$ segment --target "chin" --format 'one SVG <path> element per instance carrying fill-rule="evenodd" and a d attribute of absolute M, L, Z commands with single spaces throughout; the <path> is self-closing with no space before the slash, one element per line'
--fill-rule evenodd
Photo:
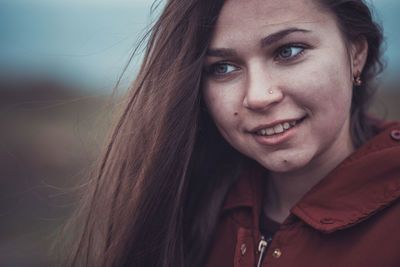
<path fill-rule="evenodd" d="M 273 159 L 263 159 L 257 162 L 267 169 L 272 172 L 281 173 L 287 173 L 297 171 L 302 169 L 307 168 L 307 167 L 311 161 L 312 156 L 311 158 L 307 155 L 301 154 L 303 155 L 297 154 L 297 156 L 289 157 L 291 156 L 281 157 L 276 157 Z"/>

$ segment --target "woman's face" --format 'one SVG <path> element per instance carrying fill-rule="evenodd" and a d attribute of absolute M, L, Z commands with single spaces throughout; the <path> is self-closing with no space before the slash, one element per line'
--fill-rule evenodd
<path fill-rule="evenodd" d="M 354 149 L 349 132 L 349 117 L 352 94 L 352 76 L 350 64 L 355 68 L 362 69 L 358 52 L 348 52 L 343 38 L 336 24 L 334 15 L 324 11 L 311 0 L 228 0 L 221 10 L 205 61 L 205 68 L 203 94 L 208 109 L 219 131 L 229 143 L 239 151 L 274 172 L 302 171 L 345 157 Z M 352 44 L 349 51 L 357 51 Z"/>

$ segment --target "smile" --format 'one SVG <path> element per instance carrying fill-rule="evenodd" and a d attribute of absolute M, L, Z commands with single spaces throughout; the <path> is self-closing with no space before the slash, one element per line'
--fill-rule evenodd
<path fill-rule="evenodd" d="M 282 133 L 292 128 L 297 124 L 301 122 L 304 118 L 303 118 L 299 120 L 287 121 L 278 123 L 272 126 L 266 127 L 255 131 L 255 134 L 261 136 L 270 136 Z"/>

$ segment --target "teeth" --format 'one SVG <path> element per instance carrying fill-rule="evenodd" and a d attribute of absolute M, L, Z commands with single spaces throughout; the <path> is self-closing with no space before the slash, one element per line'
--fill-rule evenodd
<path fill-rule="evenodd" d="M 274 129 L 275 133 L 282 133 L 284 130 L 283 126 L 281 125 L 283 124 L 279 124 L 275 126 L 274 125 Z"/>
<path fill-rule="evenodd" d="M 287 122 L 286 121 L 283 125 L 283 128 L 286 130 L 290 128 L 290 124 Z"/>
<path fill-rule="evenodd" d="M 258 135 L 267 136 L 265 135 L 269 136 L 280 133 L 284 132 L 284 131 L 289 129 L 296 125 L 296 121 L 290 121 L 292 122 L 288 122 L 280 123 L 278 124 L 273 127 L 262 129 L 257 132 Z"/>
<path fill-rule="evenodd" d="M 266 134 L 269 135 L 267 136 L 275 134 L 274 128 L 267 128 L 266 130 Z"/>

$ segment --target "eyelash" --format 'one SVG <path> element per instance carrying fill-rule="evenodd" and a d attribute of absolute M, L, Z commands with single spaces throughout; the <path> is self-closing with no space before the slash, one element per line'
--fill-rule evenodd
<path fill-rule="evenodd" d="M 219 77 L 222 77 L 227 75 L 239 68 L 233 64 L 226 62 L 218 62 L 211 65 L 211 66 L 206 69 L 207 74 Z M 233 67 L 235 69 L 231 71 L 226 73 L 217 73 L 216 71 L 218 67 L 222 67 L 221 66 Z"/>
<path fill-rule="evenodd" d="M 295 60 L 303 55 L 307 47 L 305 45 L 301 44 L 288 44 L 278 48 L 275 53 L 275 57 L 273 57 L 279 61 L 281 61 L 286 62 Z M 288 48 L 294 48 L 301 49 L 298 53 L 293 56 L 291 56 L 287 58 L 279 58 L 281 52 L 285 49 L 287 49 Z"/>
<path fill-rule="evenodd" d="M 307 46 L 303 44 L 292 43 L 281 46 L 274 53 L 274 59 L 281 63 L 288 63 L 295 60 L 304 55 L 304 53 L 307 48 Z M 240 68 L 231 63 L 222 61 L 223 62 L 218 62 L 213 64 L 206 69 L 206 73 L 217 77 L 222 78 Z M 298 53 L 293 56 L 287 57 L 289 58 L 284 58 L 280 57 L 280 53 L 285 49 L 287 49 L 288 48 L 293 48 L 302 49 Z M 235 68 L 235 70 L 225 73 L 216 73 L 216 69 L 219 67 L 224 66 L 231 67 Z"/>

